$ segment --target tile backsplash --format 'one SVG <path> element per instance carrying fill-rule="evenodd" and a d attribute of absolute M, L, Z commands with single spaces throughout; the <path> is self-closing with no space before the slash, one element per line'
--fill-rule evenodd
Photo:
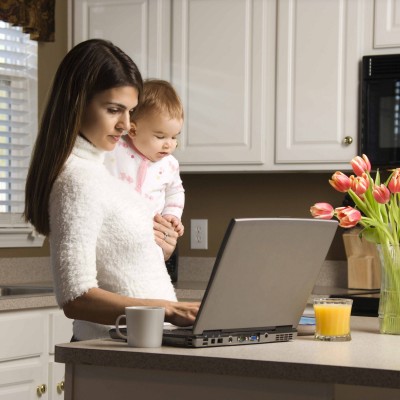
<path fill-rule="evenodd" d="M 31 283 L 41 283 L 52 282 L 52 279 L 50 267 L 50 257 L 28 257 L 18 258 L 12 257 L 14 258 L 0 258 L 0 285 L 11 285 Z"/>
<path fill-rule="evenodd" d="M 0 285 L 6 285 L 32 283 L 39 282 L 52 282 L 52 278 L 49 257 L 25 257 L 23 258 L 0 258 Z M 214 257 L 179 257 L 178 281 L 183 282 L 198 281 L 207 282 L 210 276 L 215 259 Z M 341 288 L 347 288 L 347 261 L 334 261 L 326 260 L 323 265 L 317 280 L 316 285 L 321 286 L 331 286 Z"/>

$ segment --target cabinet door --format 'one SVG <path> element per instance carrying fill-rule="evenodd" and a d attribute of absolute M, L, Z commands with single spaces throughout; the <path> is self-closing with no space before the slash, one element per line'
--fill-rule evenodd
<path fill-rule="evenodd" d="M 276 3 L 278 7 L 277 54 L 276 150 L 275 160 L 276 164 L 295 163 L 318 163 L 322 164 L 348 162 L 357 154 L 358 120 L 358 96 L 359 64 L 361 57 L 363 10 L 363 0 L 281 0 Z M 349 145 L 345 144 L 345 139 L 348 135 L 354 141 Z"/>
<path fill-rule="evenodd" d="M 375 0 L 374 27 L 374 47 L 377 48 L 396 47 L 400 47 L 400 0 Z"/>
<path fill-rule="evenodd" d="M 77 44 L 82 41 L 93 38 L 101 38 L 109 40 L 126 52 L 136 63 L 144 78 L 149 77 L 170 79 L 170 0 L 126 0 L 122 1 L 108 0 L 74 0 L 73 27 L 73 45 Z"/>
<path fill-rule="evenodd" d="M 53 361 L 49 361 L 49 394 L 50 400 L 64 400 L 64 391 L 65 369 L 65 365 L 63 364 L 57 363 Z"/>
<path fill-rule="evenodd" d="M 0 348 L 0 362 L 21 358 L 33 357 L 42 355 L 46 353 L 46 346 L 48 334 L 48 330 L 46 322 L 47 315 L 40 311 L 15 311 L 17 312 L 0 313 L 0 343 L 2 344 Z"/>
<path fill-rule="evenodd" d="M 275 2 L 258 0 L 222 0 L 210 1 L 188 0 L 177 0 L 173 2 L 172 17 L 172 83 L 177 89 L 184 104 L 185 120 L 176 155 L 184 171 L 192 170 L 186 166 L 230 166 L 236 169 L 242 165 L 261 166 L 265 161 L 265 146 L 267 130 L 273 128 L 273 113 L 272 113 L 274 86 L 274 50 Z"/>
<path fill-rule="evenodd" d="M 17 400 L 38 399 L 37 388 L 42 385 L 45 391 L 40 398 L 47 399 L 47 345 L 48 335 L 47 314 L 39 310 L 27 311 L 6 312 L 0 314 L 0 353 L 0 400 Z"/>
<path fill-rule="evenodd" d="M 62 310 L 58 310 L 49 313 L 49 326 L 50 330 L 49 339 L 49 354 L 54 354 L 56 344 L 70 342 L 73 332 L 72 325 L 73 327 L 73 321 L 65 316 Z"/>
<path fill-rule="evenodd" d="M 31 358 L 0 363 L 0 400 L 31 400 L 40 398 L 40 399 L 44 400 L 48 399 L 47 376 L 47 371 L 39 356 Z M 38 387 L 43 385 L 45 385 L 44 393 L 38 396 Z"/>

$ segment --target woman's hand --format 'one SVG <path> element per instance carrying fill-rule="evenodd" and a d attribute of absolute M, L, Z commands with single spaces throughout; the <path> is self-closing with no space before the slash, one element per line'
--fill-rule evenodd
<path fill-rule="evenodd" d="M 65 314 L 68 318 L 84 320 L 97 323 L 109 325 L 115 324 L 117 317 L 125 313 L 125 307 L 130 306 L 160 306 L 165 308 L 165 320 L 177 326 L 188 326 L 193 325 L 201 303 L 195 302 L 177 302 L 160 299 L 142 299 L 129 297 L 114 293 L 98 288 L 92 288 L 87 292 L 65 304 L 63 308 Z"/>
<path fill-rule="evenodd" d="M 165 306 L 165 321 L 174 324 L 172 325 L 183 326 L 181 327 L 193 325 L 200 307 L 200 302 L 168 302 Z"/>
<path fill-rule="evenodd" d="M 175 230 L 171 223 L 169 222 L 159 214 L 156 214 L 153 223 L 153 227 L 155 238 L 156 243 L 162 248 L 164 255 L 164 259 L 168 260 L 174 251 L 177 244 L 178 233 Z"/>
<path fill-rule="evenodd" d="M 175 231 L 177 232 L 179 237 L 184 235 L 184 227 L 180 220 L 175 216 L 171 215 L 164 214 L 163 217 L 164 218 L 169 222 L 170 222 Z"/>

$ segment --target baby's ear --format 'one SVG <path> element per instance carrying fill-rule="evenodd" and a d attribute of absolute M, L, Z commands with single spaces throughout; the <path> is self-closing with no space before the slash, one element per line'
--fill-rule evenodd
<path fill-rule="evenodd" d="M 135 123 L 131 121 L 131 127 L 128 133 L 128 135 L 132 138 L 136 136 L 136 125 Z"/>

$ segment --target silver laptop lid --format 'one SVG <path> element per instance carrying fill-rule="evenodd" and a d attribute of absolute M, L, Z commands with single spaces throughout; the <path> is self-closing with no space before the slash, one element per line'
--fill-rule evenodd
<path fill-rule="evenodd" d="M 220 330 L 232 331 L 256 328 L 287 326 L 296 326 L 301 316 L 337 229 L 337 221 L 329 220 L 278 218 L 262 218 L 258 219 L 233 219 L 229 225 L 219 251 L 193 330 L 193 334 L 200 334 L 205 331 Z"/>

